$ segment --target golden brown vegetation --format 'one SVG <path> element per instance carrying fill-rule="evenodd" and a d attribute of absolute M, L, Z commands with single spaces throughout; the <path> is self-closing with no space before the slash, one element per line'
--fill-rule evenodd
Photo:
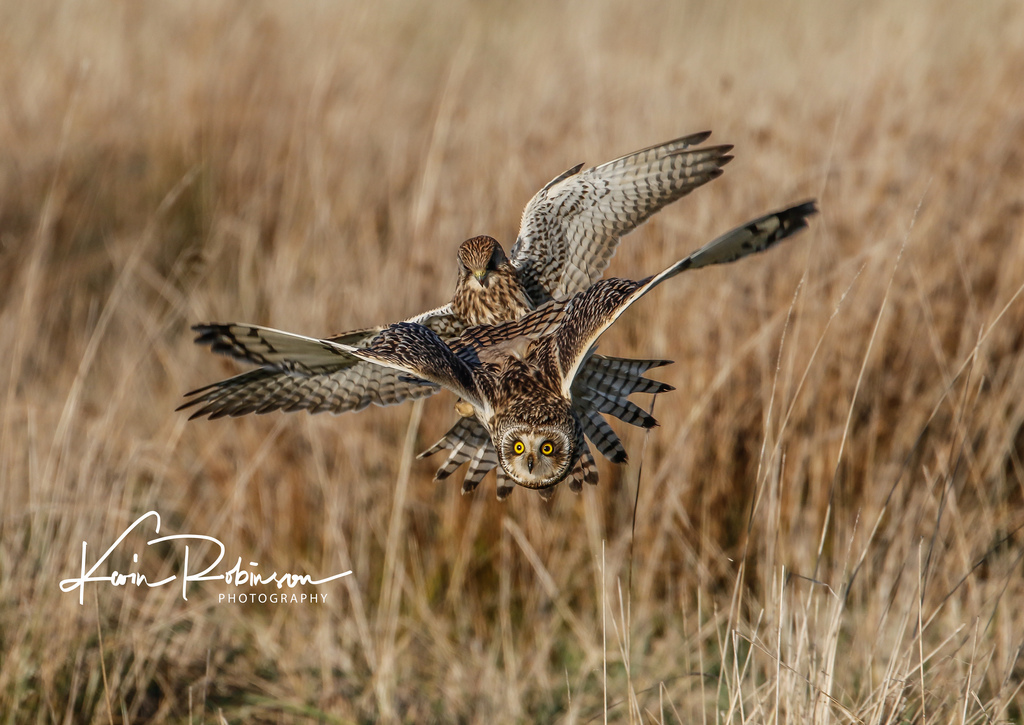
<path fill-rule="evenodd" d="M 370 4 L 210 2 L 89 4 L 45 1 L 0 3 L 0 385 L 0 708 L 7 722 L 532 721 L 978 723 L 1021 721 L 1024 524 L 1024 11 L 1019 2 L 707 3 L 399 3 Z M 409 460 L 452 421 L 451 397 L 335 418 L 288 414 L 190 423 L 173 411 L 185 391 L 239 369 L 191 345 L 190 323 L 238 319 L 316 335 L 402 317 L 446 300 L 453 286 L 456 244 L 478 232 L 513 241 L 520 211 L 535 189 L 563 169 L 706 128 L 737 148 L 727 172 L 626 239 L 610 270 L 619 277 L 653 273 L 727 228 L 769 209 L 817 196 L 823 209 L 809 232 L 764 256 L 682 277 L 643 301 L 601 344 L 606 353 L 676 359 L 660 376 L 679 389 L 657 400 L 658 430 L 624 432 L 632 464 L 601 467 L 601 486 L 545 503 L 522 489 L 499 505 L 490 478 L 474 496 L 460 497 L 457 483 L 432 484 L 433 463 Z M 326 604 L 277 606 L 217 603 L 223 583 L 194 584 L 185 603 L 176 588 L 89 586 L 83 606 L 56 584 L 78 570 L 84 540 L 92 558 L 146 510 L 163 514 L 162 532 L 212 535 L 263 572 L 355 573 L 321 588 Z M 150 529 L 129 541 L 151 579 L 180 571 L 183 546 L 144 547 Z"/>

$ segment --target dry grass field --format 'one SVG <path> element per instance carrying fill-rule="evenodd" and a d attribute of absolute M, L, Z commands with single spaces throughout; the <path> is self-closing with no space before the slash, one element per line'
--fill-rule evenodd
<path fill-rule="evenodd" d="M 1021 723 L 1024 716 L 1024 5 L 1014 1 L 533 3 L 77 2 L 3 0 L 0 16 L 0 723 L 241 722 Z M 175 410 L 184 392 L 243 369 L 192 344 L 194 322 L 240 320 L 318 336 L 409 315 L 448 300 L 455 283 L 454 250 L 465 237 L 488 232 L 510 247 L 526 200 L 555 174 L 705 128 L 737 155 L 722 177 L 665 210 L 623 242 L 609 273 L 632 278 L 657 271 L 740 221 L 810 197 L 821 202 L 809 231 L 764 255 L 678 277 L 641 302 L 602 341 L 602 353 L 675 359 L 655 376 L 678 388 L 655 402 L 660 428 L 623 430 L 629 465 L 600 464 L 601 485 L 547 502 L 521 488 L 499 504 L 491 475 L 473 496 L 459 495 L 460 476 L 434 484 L 437 460 L 412 460 L 453 422 L 452 396 L 336 417 L 284 414 L 192 422 Z M 162 515 L 160 535 L 204 534 L 225 544 L 224 572 L 238 558 L 253 571 L 351 576 L 295 592 L 327 595 L 323 603 L 220 602 L 234 588 L 219 580 L 151 587 L 94 582 L 67 593 L 57 583 L 79 575 L 84 540 L 92 562 L 147 510 Z M 185 567 L 185 541 L 157 543 L 151 520 L 124 541 L 96 575 L 136 570 L 154 582 Z M 211 546 L 191 540 L 191 559 L 209 561 Z"/>

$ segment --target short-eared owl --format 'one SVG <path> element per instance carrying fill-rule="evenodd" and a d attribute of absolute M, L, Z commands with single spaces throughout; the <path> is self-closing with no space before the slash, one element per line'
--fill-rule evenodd
<path fill-rule="evenodd" d="M 508 479 L 522 486 L 543 491 L 566 479 L 574 492 L 586 483 L 597 483 L 596 469 L 586 442 L 583 425 L 573 401 L 574 382 L 586 364 L 600 335 L 633 303 L 662 282 L 686 270 L 731 261 L 767 248 L 807 227 L 806 218 L 818 211 L 812 201 L 764 216 L 723 235 L 657 275 L 637 281 L 613 278 L 602 280 L 566 301 L 551 301 L 513 322 L 468 328 L 460 337 L 444 341 L 431 329 L 415 323 L 398 323 L 380 332 L 365 349 L 324 343 L 339 354 L 350 354 L 449 389 L 470 405 L 476 419 L 486 428 L 500 464 L 499 487 L 509 489 Z"/>
<path fill-rule="evenodd" d="M 513 321 L 550 299 L 567 299 L 600 278 L 623 236 L 668 204 L 720 175 L 732 146 L 694 148 L 709 138 L 708 131 L 654 146 L 583 171 L 581 163 L 552 180 L 534 196 L 524 210 L 519 235 L 509 258 L 494 238 L 477 236 L 461 244 L 458 253 L 459 276 L 452 302 L 407 320 L 427 327 L 444 339 L 455 337 L 469 326 Z M 261 367 L 192 391 L 181 408 L 199 406 L 192 416 L 215 418 L 281 410 L 339 413 L 363 408 L 370 404 L 389 405 L 431 394 L 437 387 L 404 378 L 393 370 L 368 364 L 352 356 L 326 353 L 322 341 L 247 324 L 209 324 L 196 326 L 198 343 L 210 345 L 213 350 Z M 601 413 L 613 415 L 633 425 L 653 426 L 653 419 L 626 398 L 633 393 L 661 393 L 672 387 L 643 377 L 645 371 L 667 362 L 592 356 L 578 379 L 575 399 L 588 436 L 611 461 L 625 460 L 625 450 Z M 437 476 L 444 479 L 466 461 L 470 462 L 463 490 L 471 490 L 496 463 L 493 451 L 483 450 L 473 441 L 487 441 L 486 433 L 473 418 L 460 420 L 426 455 L 445 448 L 452 451 Z M 325 342 L 357 347 L 368 345 L 384 326 L 346 332 Z"/>

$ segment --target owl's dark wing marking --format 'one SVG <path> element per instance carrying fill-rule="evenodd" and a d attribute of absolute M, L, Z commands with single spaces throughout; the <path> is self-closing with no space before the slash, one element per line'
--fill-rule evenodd
<path fill-rule="evenodd" d="M 818 213 L 817 201 L 809 200 L 789 208 L 764 215 L 731 230 L 720 236 L 661 274 L 657 283 L 688 269 L 694 269 L 715 264 L 729 263 L 750 255 L 763 251 L 807 228 L 807 218 Z"/>
<path fill-rule="evenodd" d="M 407 375 L 447 388 L 471 404 L 479 411 L 489 410 L 489 404 L 478 391 L 470 365 L 455 354 L 452 350 L 434 331 L 417 323 L 401 322 L 388 326 L 365 347 L 345 347 L 346 351 L 366 362 L 396 369 Z"/>
<path fill-rule="evenodd" d="M 571 398 L 587 437 L 607 459 L 617 463 L 626 462 L 627 454 L 617 435 L 600 413 L 611 415 L 625 422 L 641 427 L 649 428 L 656 425 L 656 420 L 627 398 L 634 393 L 645 393 L 655 395 L 673 390 L 673 386 L 642 376 L 647 370 L 670 364 L 667 360 L 644 360 L 609 357 L 595 354 L 588 358 L 574 379 L 571 390 Z"/>
<path fill-rule="evenodd" d="M 413 380 L 399 371 L 365 362 L 347 352 L 344 348 L 366 346 L 384 328 L 376 327 L 346 332 L 326 339 L 313 338 L 255 325 L 210 323 L 194 326 L 197 344 L 209 346 L 213 351 L 260 367 L 186 393 L 187 400 L 178 410 L 198 406 L 189 419 L 206 416 L 212 419 L 254 413 L 261 414 L 278 410 L 340 413 L 360 410 L 371 404 L 384 406 L 424 397 L 436 392 L 437 386 Z M 447 305 L 424 313 L 412 319 L 442 335 L 456 335 L 463 329 Z"/>
<path fill-rule="evenodd" d="M 253 413 L 262 414 L 278 410 L 340 413 L 362 409 L 370 404 L 389 405 L 430 395 L 437 390 L 436 386 L 401 378 L 399 372 L 364 362 L 346 352 L 337 342 L 306 337 L 258 326 L 230 324 L 212 324 L 193 327 L 198 333 L 196 343 L 210 345 L 214 351 L 256 364 L 261 367 L 189 392 L 179 410 L 199 406 L 189 418 L 237 416 Z M 365 344 L 376 330 L 353 331 L 342 338 Z"/>
<path fill-rule="evenodd" d="M 728 145 L 692 149 L 710 136 L 710 132 L 702 132 L 637 151 L 610 162 L 584 170 L 582 163 L 553 179 L 534 196 L 525 208 L 518 237 L 510 256 L 531 299 L 537 304 L 552 299 L 565 299 L 585 289 L 602 276 L 622 237 L 644 222 L 657 211 L 720 175 L 722 167 L 731 160 Z"/>
<path fill-rule="evenodd" d="M 585 408 L 577 411 L 586 438 L 590 440 L 605 457 L 615 463 L 625 463 L 628 459 L 628 455 L 619 437 L 600 413 L 595 408 Z"/>
<path fill-rule="evenodd" d="M 278 367 L 283 370 L 322 367 L 326 361 L 333 366 L 346 363 L 356 364 L 359 360 L 337 348 L 332 349 L 324 342 L 359 347 L 365 345 L 385 327 L 379 326 L 350 331 L 321 339 L 308 337 L 261 326 L 241 323 L 208 323 L 195 325 L 192 329 L 198 333 L 194 343 L 209 346 L 213 352 L 256 365 Z M 464 327 L 453 314 L 450 304 L 423 313 L 408 320 L 428 327 L 443 338 L 459 335 Z"/>
<path fill-rule="evenodd" d="M 743 257 L 766 249 L 807 227 L 807 217 L 817 213 L 816 203 L 811 201 L 777 212 L 765 215 L 729 231 L 657 275 L 638 281 L 615 279 L 601 280 L 566 304 L 564 320 L 555 335 L 560 367 L 563 377 L 563 394 L 569 395 L 574 379 L 592 347 L 603 332 L 634 302 L 662 282 L 688 269 L 734 261 Z"/>
<path fill-rule="evenodd" d="M 274 367 L 283 371 L 290 370 L 305 372 L 324 367 L 358 363 L 358 359 L 333 346 L 334 341 L 356 346 L 367 342 L 380 330 L 373 328 L 353 331 L 329 340 L 322 340 L 255 325 L 236 323 L 210 323 L 194 325 L 192 329 L 197 333 L 195 344 L 210 346 L 211 351 L 257 365 Z"/>
<path fill-rule="evenodd" d="M 286 412 L 305 410 L 311 413 L 330 412 L 334 414 L 361 410 L 371 404 L 387 406 L 437 393 L 438 387 L 423 381 L 413 380 L 395 370 L 360 361 L 329 372 L 306 372 L 284 371 L 275 368 L 261 367 L 195 390 L 186 395 L 191 397 L 176 410 L 182 410 L 195 406 L 201 406 L 191 414 L 190 419 L 207 416 L 212 419 L 228 416 L 236 417 L 252 413 L 263 414 L 279 410 Z"/>

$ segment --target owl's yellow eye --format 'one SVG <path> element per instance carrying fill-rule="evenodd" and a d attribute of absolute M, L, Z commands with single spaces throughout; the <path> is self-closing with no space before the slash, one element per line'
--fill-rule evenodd
<path fill-rule="evenodd" d="M 517 455 L 523 454 L 525 450 L 525 446 L 522 441 L 516 441 L 513 446 L 513 452 Z"/>
<path fill-rule="evenodd" d="M 553 445 L 549 442 L 545 442 L 541 447 L 541 453 L 549 457 L 553 452 Z"/>

